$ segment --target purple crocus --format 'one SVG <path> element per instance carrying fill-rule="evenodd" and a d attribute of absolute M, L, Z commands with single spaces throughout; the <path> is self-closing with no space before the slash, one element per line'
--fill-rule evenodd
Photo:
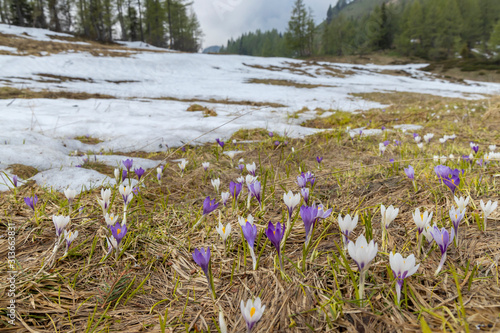
<path fill-rule="evenodd" d="M 17 175 L 14 175 L 12 179 L 13 185 L 13 186 L 17 188 L 18 184 L 18 179 Z"/>
<path fill-rule="evenodd" d="M 257 234 L 257 227 L 249 222 L 246 222 L 246 224 L 242 226 L 241 226 L 244 237 L 246 240 L 248 244 L 253 263 L 253 269 L 255 270 L 257 266 L 257 262 L 254 249 L 254 245 Z"/>
<path fill-rule="evenodd" d="M 121 162 L 123 163 L 123 164 L 127 170 L 127 172 L 128 170 L 129 172 L 133 165 L 133 159 L 127 159 Z"/>
<path fill-rule="evenodd" d="M 434 228 L 430 230 L 430 232 L 435 241 L 438 245 L 442 255 L 441 260 L 435 274 L 436 276 L 440 272 L 446 259 L 446 253 L 449 246 L 453 241 L 455 235 L 455 231 L 452 227 L 450 234 L 445 228 L 440 229 L 435 225 Z"/>
<path fill-rule="evenodd" d="M 317 219 L 325 219 L 331 215 L 332 211 L 332 209 L 325 210 L 323 205 L 321 204 L 317 206 Z M 314 203 L 313 206 L 314 207 L 315 207 Z"/>
<path fill-rule="evenodd" d="M 302 205 L 300 209 L 300 214 L 303 221 L 306 233 L 306 244 L 308 244 L 309 243 L 312 232 L 318 213 L 318 208 L 317 208 L 313 206 L 310 207 L 305 205 Z"/>
<path fill-rule="evenodd" d="M 466 162 L 472 163 L 472 160 L 469 155 L 462 155 L 461 159 L 462 157 L 462 161 L 463 160 Z"/>
<path fill-rule="evenodd" d="M 217 137 L 216 141 L 222 149 L 223 148 L 224 148 L 225 143 L 223 142 L 225 141 L 223 141 L 218 138 Z"/>
<path fill-rule="evenodd" d="M 306 182 L 306 181 L 302 175 L 298 175 L 300 176 L 297 176 L 297 184 L 299 187 L 300 188 L 305 188 L 307 183 Z"/>
<path fill-rule="evenodd" d="M 474 151 L 475 155 L 476 154 L 478 153 L 479 147 L 478 145 L 472 142 L 470 144 L 471 149 Z"/>
<path fill-rule="evenodd" d="M 397 140 L 394 140 L 394 145 L 397 146 L 401 146 L 401 141 Z"/>
<path fill-rule="evenodd" d="M 419 136 L 419 134 L 417 133 L 413 133 L 413 138 L 415 138 Z"/>
<path fill-rule="evenodd" d="M 25 197 L 24 200 L 27 205 L 33 210 L 35 210 L 35 206 L 37 205 L 38 199 L 36 195 L 33 196 L 35 197 Z"/>
<path fill-rule="evenodd" d="M 315 178 L 313 173 L 309 171 L 305 173 L 301 173 L 302 177 L 312 186 L 314 186 Z"/>
<path fill-rule="evenodd" d="M 437 165 L 434 170 L 440 181 L 442 181 L 445 185 L 449 187 L 452 192 L 453 193 L 454 193 L 460 182 L 460 173 L 461 173 L 459 169 L 455 169 L 453 170 L 450 168 L 446 166 L 442 165 Z"/>
<path fill-rule="evenodd" d="M 203 215 L 207 215 L 214 211 L 218 207 L 219 203 L 215 203 L 216 199 L 210 200 L 210 196 L 207 196 L 203 203 Z"/>
<path fill-rule="evenodd" d="M 141 177 L 144 175 L 145 171 L 141 166 L 140 168 L 136 169 L 134 169 L 134 171 L 137 176 L 139 181 L 140 181 Z"/>
<path fill-rule="evenodd" d="M 252 196 L 256 198 L 259 203 L 260 206 L 262 206 L 261 199 L 261 183 L 257 180 L 252 183 L 248 184 L 248 189 Z"/>
<path fill-rule="evenodd" d="M 459 225 L 463 218 L 465 214 L 465 209 L 461 212 L 459 208 L 452 207 L 449 212 L 450 219 L 451 219 L 457 243 L 458 245 L 458 231 Z"/>
<path fill-rule="evenodd" d="M 444 165 L 439 165 L 435 167 L 434 170 L 440 181 L 441 181 L 445 178 L 448 178 L 452 171 L 451 168 L 448 167 Z"/>
<path fill-rule="evenodd" d="M 317 156 L 316 159 L 318 164 L 320 164 L 322 162 L 323 158 L 324 157 Z"/>
<path fill-rule="evenodd" d="M 273 225 L 271 221 L 270 221 L 266 230 L 266 235 L 271 242 L 275 247 L 277 251 L 279 259 L 280 265 L 280 269 L 282 270 L 283 269 L 282 265 L 282 261 L 280 249 L 280 244 L 283 238 L 285 230 L 284 225 L 281 225 L 278 221 L 275 227 L 274 225 Z"/>
<path fill-rule="evenodd" d="M 120 243 L 125 236 L 128 230 L 127 229 L 126 225 L 124 225 L 122 226 L 118 221 L 115 226 L 110 226 L 110 229 L 113 236 L 116 241 L 118 247 Z"/>
<path fill-rule="evenodd" d="M 201 250 L 195 249 L 193 254 L 193 256 L 192 254 L 194 260 L 202 269 L 208 280 L 209 278 L 209 267 L 211 252 L 210 254 L 210 249 L 211 248 L 207 247 L 206 251 L 202 248 L 199 249 Z"/>
<path fill-rule="evenodd" d="M 409 164 L 408 168 L 404 168 L 404 171 L 408 178 L 413 181 L 414 179 L 414 168 L 410 165 Z"/>
<path fill-rule="evenodd" d="M 126 180 L 125 179 L 127 178 L 127 170 L 123 170 L 122 173 L 122 182 Z"/>
<path fill-rule="evenodd" d="M 239 163 L 238 168 L 240 171 L 241 172 L 243 172 L 245 168 L 245 165 L 244 164 L 240 164 Z"/>
<path fill-rule="evenodd" d="M 236 200 L 238 199 L 238 195 L 239 195 L 242 189 L 242 184 L 238 182 L 235 182 L 231 181 L 229 187 L 229 191 L 233 198 Z"/>
<path fill-rule="evenodd" d="M 383 142 L 384 146 L 386 146 L 386 147 L 391 143 L 389 142 L 391 141 L 387 140 Z"/>
<path fill-rule="evenodd" d="M 387 127 L 383 126 L 381 128 L 382 131 L 386 130 L 386 128 Z"/>
<path fill-rule="evenodd" d="M 301 194 L 307 206 L 308 203 L 309 195 L 309 188 L 304 188 L 306 187 L 302 188 L 301 189 Z"/>
<path fill-rule="evenodd" d="M 268 135 L 269 133 L 269 137 L 273 137 L 274 136 L 273 132 L 269 132 Z"/>

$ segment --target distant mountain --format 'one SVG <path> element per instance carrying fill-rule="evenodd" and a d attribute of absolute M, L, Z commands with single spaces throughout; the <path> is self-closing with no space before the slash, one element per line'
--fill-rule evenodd
<path fill-rule="evenodd" d="M 375 7 L 382 5 L 384 2 L 388 4 L 396 3 L 409 0 L 339 0 L 336 5 L 332 7 L 332 11 L 331 15 L 334 17 L 341 15 L 341 14 L 346 17 L 351 17 L 358 18 L 371 13 Z"/>
<path fill-rule="evenodd" d="M 219 53 L 219 52 L 222 47 L 223 46 L 219 46 L 216 45 L 208 47 L 203 50 L 203 53 Z"/>

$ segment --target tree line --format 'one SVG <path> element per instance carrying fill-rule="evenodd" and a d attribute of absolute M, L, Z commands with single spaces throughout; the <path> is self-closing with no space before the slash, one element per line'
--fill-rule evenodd
<path fill-rule="evenodd" d="M 115 38 L 130 41 L 143 41 L 159 47 L 165 47 L 188 52 L 197 52 L 201 45 L 202 34 L 199 23 L 195 14 L 191 7 L 192 3 L 185 0 L 26 0 L 0 0 L 0 22 L 14 25 L 49 29 L 54 31 L 73 33 L 91 39 L 104 42 L 111 42 Z"/>
<path fill-rule="evenodd" d="M 419 57 L 431 60 L 439 60 L 460 57 L 465 58 L 480 55 L 490 57 L 499 57 L 500 49 L 500 0 L 412 0 L 388 1 L 376 7 L 368 14 L 358 17 L 346 17 L 334 7 L 329 7 L 324 21 L 318 26 L 314 26 L 311 11 L 307 10 L 303 0 L 296 0 L 286 32 L 282 35 L 277 31 L 250 33 L 229 41 L 223 52 L 264 56 L 295 56 L 302 57 L 312 55 L 333 55 L 337 56 L 363 54 L 384 50 L 402 55 Z"/>

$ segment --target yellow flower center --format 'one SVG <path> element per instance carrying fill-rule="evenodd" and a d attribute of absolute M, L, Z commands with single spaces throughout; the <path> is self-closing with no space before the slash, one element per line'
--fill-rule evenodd
<path fill-rule="evenodd" d="M 424 214 L 421 214 L 421 218 L 423 221 L 424 215 Z"/>
<path fill-rule="evenodd" d="M 252 316 L 254 315 L 256 311 L 255 307 L 252 307 L 250 311 L 250 317 L 254 317 Z"/>
<path fill-rule="evenodd" d="M 455 218 L 458 219 L 458 215 L 456 213 Z"/>
<path fill-rule="evenodd" d="M 72 234 L 71 230 L 68 235 L 68 238 L 71 238 Z"/>
<path fill-rule="evenodd" d="M 222 227 L 222 230 L 224 234 L 225 232 L 225 227 Z"/>
<path fill-rule="evenodd" d="M 273 233 L 275 236 L 276 231 L 274 229 Z"/>
<path fill-rule="evenodd" d="M 121 233 L 121 229 L 119 227 L 117 230 L 117 234 L 120 234 Z"/>
<path fill-rule="evenodd" d="M 444 235 L 442 235 L 442 240 L 444 243 Z"/>

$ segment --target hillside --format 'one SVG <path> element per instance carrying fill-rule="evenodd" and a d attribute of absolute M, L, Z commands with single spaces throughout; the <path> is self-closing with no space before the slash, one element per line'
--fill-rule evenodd
<path fill-rule="evenodd" d="M 335 17 L 342 15 L 349 18 L 359 18 L 363 16 L 368 15 L 372 12 L 374 8 L 388 2 L 392 3 L 404 1 L 406 0 L 390 0 L 392 1 L 384 0 L 339 0 L 336 5 L 332 7 L 332 16 Z"/>

